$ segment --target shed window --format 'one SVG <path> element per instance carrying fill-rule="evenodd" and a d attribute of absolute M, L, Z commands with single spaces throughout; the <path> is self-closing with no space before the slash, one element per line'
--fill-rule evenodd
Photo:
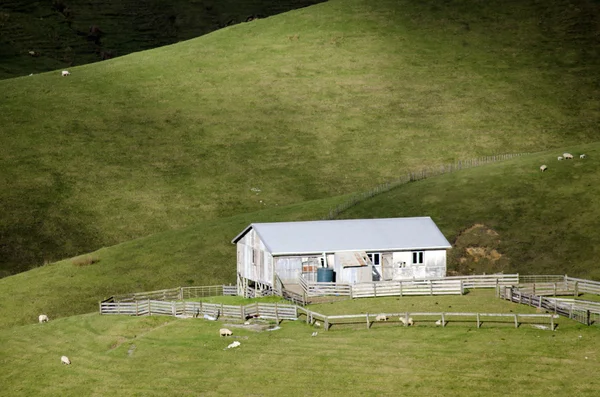
<path fill-rule="evenodd" d="M 367 255 L 369 259 L 373 265 L 378 266 L 381 264 L 381 253 L 368 253 Z"/>
<path fill-rule="evenodd" d="M 259 250 L 255 249 L 253 249 L 252 252 L 252 265 L 256 266 L 258 264 L 259 258 Z"/>
<path fill-rule="evenodd" d="M 415 264 L 423 264 L 424 262 L 423 257 L 424 259 L 424 253 L 421 251 L 417 252 L 412 252 L 412 263 Z"/>

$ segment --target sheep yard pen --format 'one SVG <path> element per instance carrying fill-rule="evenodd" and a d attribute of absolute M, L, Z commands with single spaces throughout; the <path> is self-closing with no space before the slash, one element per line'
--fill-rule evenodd
<path fill-rule="evenodd" d="M 288 304 L 256 302 L 244 305 L 185 301 L 189 299 L 216 296 L 236 296 L 239 292 L 235 286 L 220 285 L 216 286 L 185 287 L 113 296 L 99 303 L 100 314 L 116 314 L 137 316 L 156 315 L 166 315 L 178 317 L 222 317 L 228 319 L 244 321 L 250 318 L 260 317 L 277 321 L 296 320 L 303 316 L 307 323 L 314 324 L 320 320 L 326 330 L 335 325 L 364 323 L 370 329 L 379 314 L 393 320 L 385 323 L 397 322 L 415 315 L 415 321 L 421 324 L 433 324 L 445 327 L 449 321 L 456 323 L 475 323 L 478 329 L 484 322 L 511 324 L 517 327 L 522 323 L 541 324 L 549 329 L 555 329 L 555 320 L 560 315 L 586 325 L 600 324 L 600 303 L 577 300 L 558 299 L 559 295 L 572 295 L 577 296 L 581 293 L 600 295 L 600 282 L 555 275 L 531 275 L 521 276 L 517 275 L 491 275 L 447 277 L 448 281 L 432 280 L 412 281 L 408 283 L 372 283 L 347 286 L 348 298 L 404 296 L 420 295 L 425 296 L 456 295 L 454 290 L 434 292 L 434 285 L 457 285 L 462 295 L 469 289 L 494 289 L 496 298 L 530 306 L 547 313 L 494 313 L 468 310 L 460 311 L 431 311 L 417 310 L 394 312 L 375 310 L 358 314 L 323 314 L 304 306 L 309 302 L 306 295 L 319 296 L 337 294 L 340 290 L 329 284 L 319 287 L 318 283 L 303 283 L 304 296 L 290 298 L 280 291 L 267 291 L 292 301 Z M 265 296 L 264 291 L 255 290 L 250 296 Z"/>

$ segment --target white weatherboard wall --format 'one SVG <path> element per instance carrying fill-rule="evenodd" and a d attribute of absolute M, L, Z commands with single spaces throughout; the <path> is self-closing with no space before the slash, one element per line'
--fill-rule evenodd
<path fill-rule="evenodd" d="M 392 280 L 424 279 L 441 278 L 446 277 L 446 250 L 423 250 L 423 264 L 413 264 L 413 251 L 394 252 L 392 259 L 392 267 L 391 276 Z M 386 277 L 391 275 L 386 272 Z"/>
<path fill-rule="evenodd" d="M 240 275 L 245 278 L 272 286 L 273 280 L 273 257 L 266 249 L 264 244 L 254 230 L 251 230 L 237 242 L 237 270 Z"/>

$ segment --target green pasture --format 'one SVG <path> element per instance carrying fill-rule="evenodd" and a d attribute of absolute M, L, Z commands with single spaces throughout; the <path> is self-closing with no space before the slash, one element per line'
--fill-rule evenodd
<path fill-rule="evenodd" d="M 191 226 L 206 221 L 365 190 L 412 170 L 487 155 L 538 151 L 598 141 L 599 114 L 597 31 L 592 22 L 596 8 L 586 0 L 522 1 L 507 7 L 502 0 L 487 1 L 335 0 L 248 23 L 227 27 L 196 39 L 70 69 L 71 77 L 61 78 L 60 70 L 0 81 L 0 204 L 0 270 L 6 275 L 145 236 Z"/>
<path fill-rule="evenodd" d="M 231 327 L 236 338 L 221 338 L 217 331 L 228 322 L 210 322 L 199 319 L 175 319 L 171 317 L 134 317 L 87 314 L 52 321 L 46 324 L 32 324 L 0 330 L 3 348 L 0 352 L 2 394 L 14 396 L 76 396 L 241 395 L 369 395 L 415 394 L 433 396 L 463 395 L 468 396 L 541 396 L 568 391 L 569 395 L 593 395 L 600 385 L 598 378 L 594 376 L 599 364 L 600 341 L 596 327 L 586 327 L 562 318 L 556 331 L 543 331 L 523 324 L 519 329 L 484 324 L 480 330 L 468 324 L 445 327 L 425 326 L 403 327 L 398 324 L 374 324 L 368 331 L 365 326 L 334 328 L 329 332 L 307 325 L 304 321 L 283 322 L 280 331 L 258 332 Z M 456 297 L 435 297 L 445 304 L 465 300 L 484 311 L 489 301 L 483 293 Z M 387 299 L 362 299 L 357 310 L 380 311 Z M 430 307 L 429 298 L 405 297 L 405 301 L 412 307 Z M 352 309 L 355 301 L 331 304 L 331 311 L 341 314 Z M 497 300 L 504 310 L 522 307 Z M 240 340 L 241 346 L 235 349 L 224 349 L 233 340 Z M 69 366 L 60 364 L 61 355 L 67 355 L 73 363 Z"/>

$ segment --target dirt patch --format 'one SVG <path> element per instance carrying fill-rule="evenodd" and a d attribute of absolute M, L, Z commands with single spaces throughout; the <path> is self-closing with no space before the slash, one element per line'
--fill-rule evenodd
<path fill-rule="evenodd" d="M 453 249 L 450 251 L 448 259 L 448 275 L 495 273 L 502 272 L 508 269 L 510 262 L 506 256 L 501 253 L 500 246 L 501 241 L 499 233 L 483 224 L 475 224 L 460 233 L 453 244 Z"/>

